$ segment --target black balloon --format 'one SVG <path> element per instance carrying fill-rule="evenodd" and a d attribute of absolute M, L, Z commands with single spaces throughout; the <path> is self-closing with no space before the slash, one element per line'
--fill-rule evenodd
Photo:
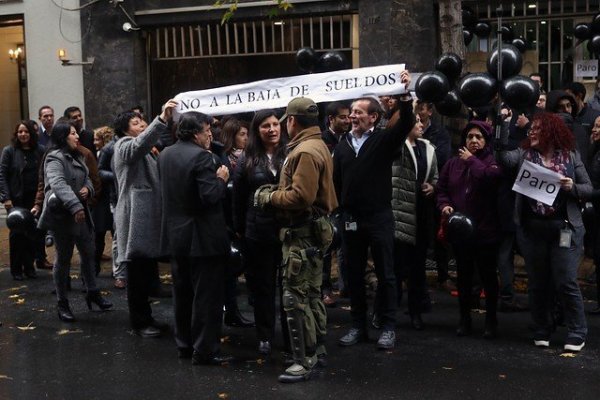
<path fill-rule="evenodd" d="M 443 100 L 450 88 L 450 86 L 447 77 L 442 73 L 438 71 L 430 71 L 422 74 L 418 79 L 415 85 L 415 92 L 419 100 L 426 102 L 435 102 Z"/>
<path fill-rule="evenodd" d="M 600 13 L 596 13 L 592 20 L 591 26 L 591 31 L 593 35 L 600 34 Z"/>
<path fill-rule="evenodd" d="M 340 53 L 335 51 L 331 51 L 323 54 L 318 58 L 315 70 L 317 72 L 331 72 L 340 70 L 348 68 L 346 58 Z"/>
<path fill-rule="evenodd" d="M 460 98 L 465 105 L 472 108 L 484 106 L 491 102 L 497 92 L 497 81 L 493 76 L 487 73 L 473 73 L 465 76 L 460 82 L 458 87 L 458 91 Z"/>
<path fill-rule="evenodd" d="M 440 57 L 436 63 L 435 69 L 441 72 L 452 82 L 457 80 L 460 76 L 462 69 L 462 61 L 460 57 L 454 53 L 443 53 Z"/>
<path fill-rule="evenodd" d="M 459 212 L 453 212 L 448 218 L 446 231 L 448 240 L 452 243 L 464 243 L 473 237 L 475 229 L 474 225 L 471 219 L 465 215 Z"/>
<path fill-rule="evenodd" d="M 51 193 L 47 201 L 47 206 L 48 206 L 50 210 L 55 211 L 53 212 L 65 211 L 64 206 L 61 200 L 57 197 L 55 193 Z"/>
<path fill-rule="evenodd" d="M 20 207 L 12 207 L 8 212 L 6 219 L 6 225 L 11 231 L 22 233 L 26 233 L 32 231 L 35 227 L 35 220 L 32 214 L 28 209 Z"/>
<path fill-rule="evenodd" d="M 511 45 L 503 45 L 502 50 L 502 80 L 516 75 L 521 71 L 523 61 L 522 56 L 518 49 Z M 489 56 L 487 62 L 487 71 L 495 77 L 497 77 L 498 67 L 498 50 L 496 47 Z"/>
<path fill-rule="evenodd" d="M 458 94 L 458 90 L 454 89 L 446 94 L 443 100 L 438 102 L 434 103 L 435 107 L 439 114 L 446 116 L 451 117 L 457 116 L 460 112 L 462 108 L 462 103 Z"/>
<path fill-rule="evenodd" d="M 591 38 L 592 36 L 592 32 L 589 24 L 581 23 L 577 24 L 574 28 L 574 35 L 577 39 L 582 40 L 587 40 Z"/>
<path fill-rule="evenodd" d="M 463 37 L 465 45 L 468 46 L 471 42 L 473 38 L 473 34 L 471 31 L 464 29 L 463 32 Z"/>
<path fill-rule="evenodd" d="M 511 109 L 521 112 L 531 109 L 536 105 L 540 95 L 540 89 L 538 83 L 527 77 L 518 75 L 503 81 L 500 86 L 500 94 L 504 103 L 508 105 Z"/>
<path fill-rule="evenodd" d="M 588 40 L 586 46 L 587 49 L 590 54 L 593 55 L 595 54 L 594 50 L 592 48 L 592 40 Z"/>
<path fill-rule="evenodd" d="M 502 38 L 503 42 L 507 43 L 511 43 L 514 38 L 514 34 L 512 28 L 508 26 L 504 25 L 503 25 L 501 29 L 502 33 Z"/>
<path fill-rule="evenodd" d="M 491 27 L 489 23 L 485 22 L 478 22 L 474 28 L 474 32 L 478 37 L 485 38 L 489 36 L 491 32 Z"/>
<path fill-rule="evenodd" d="M 520 53 L 524 53 L 526 51 L 527 45 L 524 39 L 522 38 L 517 38 L 513 39 L 511 44 L 518 49 Z"/>
<path fill-rule="evenodd" d="M 600 55 L 600 33 L 599 35 L 595 35 L 589 42 L 588 46 L 590 46 L 587 48 L 592 50 L 590 51 L 597 55 Z"/>
<path fill-rule="evenodd" d="M 310 47 L 303 47 L 297 51 L 296 56 L 296 63 L 298 67 L 302 72 L 306 72 L 308 73 L 313 71 L 318 60 L 318 56 L 314 49 Z"/>
<path fill-rule="evenodd" d="M 473 10 L 468 7 L 463 7 L 462 12 L 462 22 L 464 26 L 470 28 L 475 26 L 477 22 L 477 18 Z"/>

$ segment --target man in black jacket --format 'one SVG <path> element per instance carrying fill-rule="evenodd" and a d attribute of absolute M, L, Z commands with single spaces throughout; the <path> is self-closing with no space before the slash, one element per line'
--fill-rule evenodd
<path fill-rule="evenodd" d="M 344 136 L 349 131 L 350 125 L 350 120 L 349 118 L 350 110 L 348 105 L 342 102 L 332 102 L 326 107 L 327 126 L 326 130 L 321 133 L 322 138 L 331 153 L 333 153 L 337 145 Z M 332 249 L 324 255 L 323 264 L 323 281 L 321 286 L 323 303 L 328 307 L 336 307 L 336 302 L 332 292 L 331 273 Z M 347 272 L 344 265 L 343 250 L 343 245 L 341 249 L 336 250 L 338 269 L 338 287 L 341 292 L 346 292 L 347 278 Z"/>
<path fill-rule="evenodd" d="M 396 300 L 396 282 L 393 266 L 393 218 L 391 206 L 391 168 L 396 150 L 401 147 L 414 124 L 411 95 L 407 94 L 402 97 L 399 120 L 391 129 L 375 129 L 382 115 L 382 110 L 378 101 L 373 98 L 359 98 L 352 103 L 350 118 L 352 125 L 351 130 L 337 146 L 334 153 L 334 181 L 337 197 L 343 213 L 342 218 L 344 229 L 343 236 L 346 246 L 353 325 L 349 332 L 339 340 L 341 346 L 350 346 L 367 339 L 366 316 L 367 312 L 366 295 L 363 277 L 369 246 L 373 257 L 381 296 L 380 308 L 383 331 L 377 343 L 379 349 L 389 349 L 395 346 Z M 401 71 L 401 82 L 408 84 L 411 80 L 408 71 Z"/>
<path fill-rule="evenodd" d="M 582 125 L 589 137 L 595 121 L 598 116 L 600 116 L 600 111 L 595 110 L 585 103 L 586 89 L 584 85 L 579 82 L 572 82 L 565 86 L 564 90 L 573 97 L 578 109 L 577 115 L 574 117 L 576 122 Z"/>
<path fill-rule="evenodd" d="M 192 358 L 192 364 L 219 365 L 231 359 L 220 355 L 220 338 L 222 319 L 224 271 L 230 247 L 224 215 L 223 205 L 229 173 L 226 166 L 217 168 L 211 152 L 206 149 L 210 142 L 210 118 L 205 114 L 190 112 L 181 117 L 177 133 L 179 141 L 163 150 L 159 157 L 159 168 L 161 179 L 162 211 L 161 238 L 161 249 L 163 254 L 169 254 L 171 258 L 174 292 L 175 324 L 175 336 L 180 358 Z"/>
<path fill-rule="evenodd" d="M 68 119 L 74 123 L 76 129 L 79 136 L 79 142 L 85 147 L 92 152 L 95 157 L 97 152 L 93 143 L 94 136 L 92 131 L 84 128 L 84 120 L 80 108 L 76 106 L 71 106 L 64 110 L 63 117 Z"/>

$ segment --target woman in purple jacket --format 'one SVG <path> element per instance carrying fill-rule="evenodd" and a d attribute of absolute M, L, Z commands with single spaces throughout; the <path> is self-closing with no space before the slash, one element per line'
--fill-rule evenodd
<path fill-rule="evenodd" d="M 486 314 L 484 338 L 495 338 L 497 323 L 496 313 L 498 290 L 496 263 L 499 240 L 499 228 L 496 207 L 496 187 L 502 171 L 495 161 L 491 145 L 491 126 L 485 122 L 471 121 L 463 131 L 463 145 L 459 150 L 459 154 L 447 162 L 441 171 L 436 190 L 438 194 L 437 205 L 443 216 L 448 216 L 454 212 L 459 212 L 465 215 L 474 223 L 474 233 L 467 238 L 453 238 L 452 243 L 457 263 L 457 283 L 459 295 L 460 321 L 457 331 L 458 336 L 468 335 L 471 331 L 471 305 L 473 278 L 476 267 L 484 287 L 486 296 Z"/>

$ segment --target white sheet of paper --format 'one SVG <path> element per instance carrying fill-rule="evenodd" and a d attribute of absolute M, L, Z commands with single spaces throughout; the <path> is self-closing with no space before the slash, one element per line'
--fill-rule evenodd
<path fill-rule="evenodd" d="M 560 189 L 560 183 L 561 175 L 544 167 L 525 160 L 522 165 L 514 184 L 512 190 L 550 206 L 553 204 Z"/>

